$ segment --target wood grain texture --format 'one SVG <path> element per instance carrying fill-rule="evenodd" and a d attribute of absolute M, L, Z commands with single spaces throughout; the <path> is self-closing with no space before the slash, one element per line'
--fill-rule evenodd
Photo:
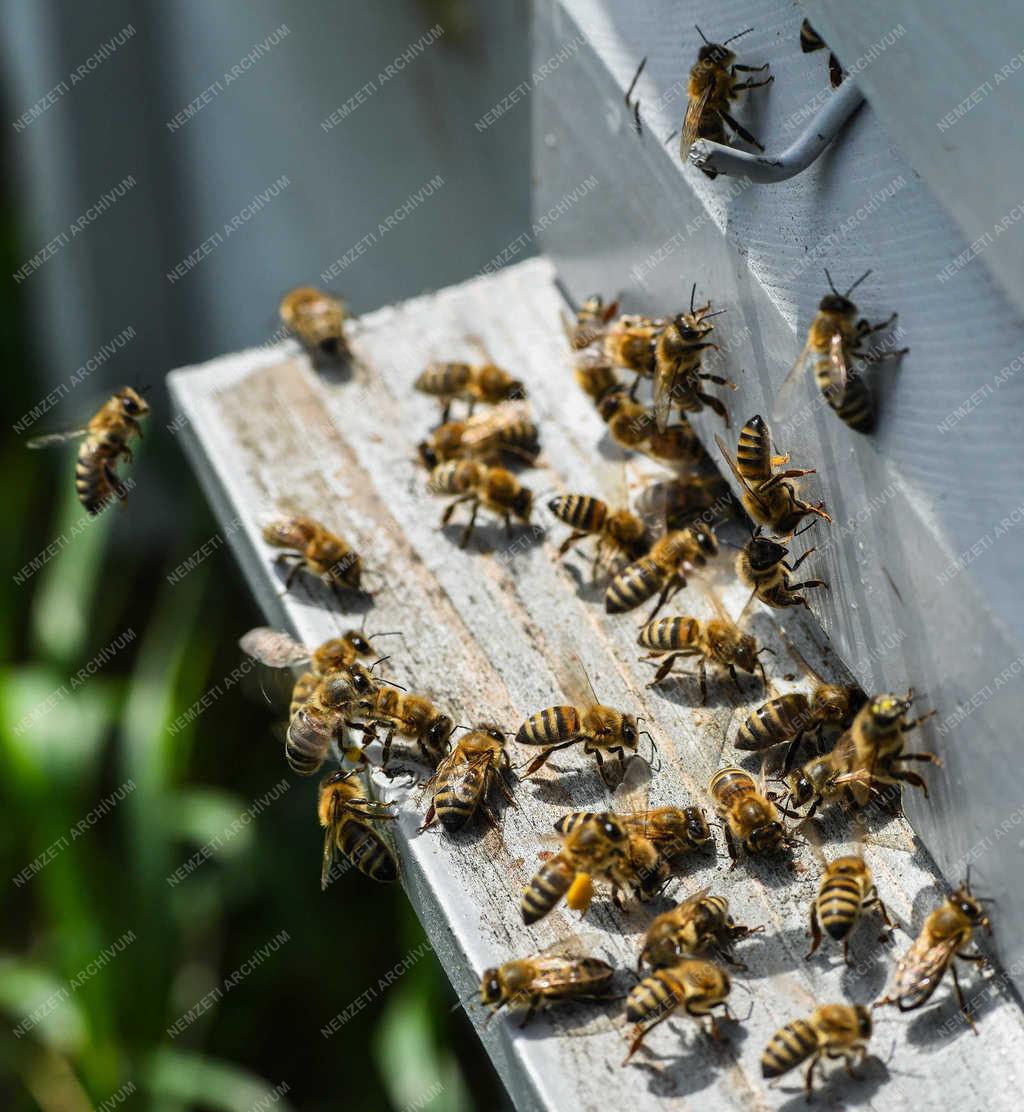
<path fill-rule="evenodd" d="M 684 681 L 660 694 L 644 688 L 651 671 L 637 663 L 636 617 L 607 618 L 589 585 L 585 559 L 552 560 L 565 528 L 538 513 L 539 530 L 519 530 L 512 540 L 488 523 L 465 552 L 437 527 L 441 504 L 424 493 L 424 475 L 414 460 L 415 444 L 438 415 L 433 401 L 410 390 L 414 375 L 431 359 L 489 356 L 523 377 L 541 427 L 544 465 L 523 477 L 540 494 L 579 490 L 612 495 L 618 467 L 606 460 L 603 427 L 585 398 L 571 385 L 559 315 L 564 308 L 550 264 L 537 260 L 363 317 L 350 331 L 360 368 L 348 382 L 315 374 L 293 344 L 230 356 L 171 375 L 171 391 L 187 422 L 182 435 L 222 522 L 235 522 L 230 537 L 269 619 L 313 644 L 363 619 L 299 588 L 283 598 L 258 526 L 271 513 L 290 510 L 313 514 L 351 540 L 387 581 L 368 612 L 367 629 L 402 629 L 393 664 L 393 678 L 434 697 L 465 724 L 492 717 L 512 732 L 527 715 L 559 700 L 558 661 L 564 649 L 580 654 L 602 699 L 644 716 L 659 743 L 660 765 L 650 786 L 653 803 L 707 803 L 704 788 L 714 769 L 737 755 L 727 743 L 745 715 L 765 697 L 747 681 L 745 698 L 726 683 L 713 683 L 708 707 L 694 707 L 695 686 Z M 802 1108 L 798 1077 L 771 1091 L 760 1081 L 759 1054 L 776 1027 L 827 1000 L 871 1001 L 884 987 L 892 952 L 877 945 L 874 923 L 864 924 L 854 942 L 855 969 L 844 969 L 834 951 L 821 961 L 803 962 L 807 911 L 819 871 L 810 849 L 798 849 L 795 872 L 778 863 L 742 863 L 731 872 L 718 830 L 718 859 L 690 862 L 667 892 L 674 900 L 708 884 L 728 898 L 738 922 L 767 927 L 739 949 L 750 971 L 737 977 L 732 1003 L 744 1021 L 716 1045 L 684 1018 L 661 1026 L 630 1067 L 620 1068 L 626 1033 L 619 1006 L 571 1006 L 521 1031 L 501 1016 L 480 1033 L 519 1109 Z M 596 955 L 629 970 L 650 917 L 671 900 L 619 912 L 601 895 L 585 919 L 560 909 L 532 928 L 522 926 L 517 902 L 555 819 L 567 810 L 609 803 L 589 759 L 570 750 L 518 791 L 497 832 L 478 828 L 450 840 L 438 831 L 416 832 L 427 802 L 419 792 L 378 785 L 401 801 L 400 846 L 405 886 L 459 995 L 470 993 L 482 969 L 579 932 Z M 954 1023 L 955 1006 L 943 985 L 934 1008 L 907 1018 L 880 1012 L 874 1049 L 885 1060 L 868 1062 L 862 1083 L 836 1075 L 827 1093 L 850 1107 L 974 1107 L 1009 1108 L 1021 1069 L 1024 1029 L 1017 1006 L 998 990 L 981 994 L 981 1039 Z M 906 929 L 915 931 L 940 894 L 941 881 L 905 823 L 894 820 L 875 832 L 868 853 L 883 897 Z M 769 670 L 782 691 L 784 673 L 798 671 L 789 645 L 798 645 L 826 674 L 837 675 L 831 657 L 814 651 L 821 631 L 786 615 L 785 638 L 774 616 L 761 611 L 751 629 L 778 653 Z M 709 612 L 697 589 L 678 595 L 678 611 Z M 827 833 L 827 853 L 839 853 L 844 831 L 838 826 Z M 742 606 L 742 590 L 722 591 L 733 614 Z M 308 1016 L 311 1040 L 329 1017 Z M 315 784 L 296 784 L 308 793 L 313 824 Z M 319 861 L 309 860 L 309 884 L 317 884 Z M 341 881 L 356 888 L 365 880 L 350 874 Z M 284 755 L 265 750 L 268 767 Z"/>
<path fill-rule="evenodd" d="M 1024 778 L 1018 756 L 1024 670 L 1024 597 L 1019 573 L 1024 506 L 1017 477 L 1023 469 L 1024 323 L 988 270 L 986 247 L 945 280 L 938 277 L 970 244 L 868 104 L 815 165 L 792 181 L 740 190 L 726 177 L 712 181 L 679 161 L 677 144 L 661 142 L 683 117 L 686 72 L 697 56 L 696 22 L 710 38 L 753 27 L 736 45 L 742 63 L 770 62 L 776 81 L 750 95 L 736 113 L 770 151 L 782 149 L 805 123 L 786 125 L 829 90 L 826 57 L 799 52 L 801 10 L 792 4 L 729 0 L 709 10 L 704 3 L 538 0 L 535 21 L 535 67 L 583 33 L 587 42 L 534 89 L 535 220 L 563 205 L 537 237 L 571 295 L 621 292 L 626 310 L 665 313 L 685 305 L 692 282 L 727 314 L 716 321 L 718 341 L 729 348 L 719 369 L 740 387 L 726 398 L 736 425 L 756 412 L 766 415 L 798 352 L 825 286 L 826 265 L 840 284 L 875 270 L 855 295 L 861 312 L 875 322 L 897 310 L 908 354 L 900 364 L 868 371 L 881 419 L 869 438 L 848 431 L 819 400 L 809 374 L 801 389 L 805 408 L 775 438 L 797 465 L 817 468 L 806 489 L 825 501 L 837 524 L 813 539 L 819 549 L 805 567 L 831 584 L 811 604 L 837 651 L 868 689 L 916 689 L 922 706 L 938 711 L 923 740 L 946 761 L 931 801 L 909 800 L 910 819 L 949 879 L 960 878 L 970 862 L 980 884 L 1000 893 L 1002 922 L 996 946 L 1019 987 L 1024 986 L 1024 891 L 1018 883 Z M 637 87 L 646 128 L 642 139 L 634 134 L 621 97 L 643 55 L 649 59 Z M 723 425 L 707 412 L 694 420 L 706 443 Z M 587 177 L 598 183 L 572 203 L 562 200 Z M 949 135 L 971 126 L 972 112 Z M 892 22 L 909 6 L 894 5 Z"/>

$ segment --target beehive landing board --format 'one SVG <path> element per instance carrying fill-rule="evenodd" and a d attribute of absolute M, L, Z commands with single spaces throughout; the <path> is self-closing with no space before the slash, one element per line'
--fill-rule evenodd
<path fill-rule="evenodd" d="M 522 477 L 541 495 L 580 490 L 613 498 L 621 469 L 592 408 L 572 383 L 559 316 L 565 308 L 549 263 L 540 258 L 361 318 L 350 330 L 358 365 L 351 376 L 318 374 L 293 343 L 230 355 L 169 377 L 190 456 L 269 621 L 313 645 L 363 619 L 299 588 L 284 596 L 259 524 L 277 512 L 307 512 L 350 539 L 387 584 L 370 607 L 367 629 L 402 629 L 405 640 L 393 643 L 392 678 L 436 698 L 463 724 L 491 718 L 513 732 L 528 714 L 559 701 L 558 660 L 566 648 L 580 655 L 602 700 L 642 715 L 657 739 L 660 763 L 650 787 L 652 804 L 706 804 L 707 779 L 723 762 L 733 760 L 732 734 L 764 696 L 747 677 L 743 697 L 728 682 L 712 681 L 707 707 L 698 707 L 695 683 L 685 679 L 661 693 L 645 689 L 651 670 L 637 662 L 636 617 L 607 618 L 582 556 L 560 565 L 552 557 L 566 531 L 544 511 L 509 541 L 500 527 L 485 521 L 467 551 L 456 547 L 457 531 L 438 531 L 441 503 L 426 494 L 414 446 L 438 416 L 435 402 L 410 390 L 415 375 L 429 360 L 489 357 L 523 377 L 541 428 L 544 465 Z M 642 933 L 654 912 L 706 885 L 728 898 L 737 922 L 766 926 L 738 949 L 750 970 L 735 977 L 732 1003 L 743 1022 L 727 1026 L 728 1040 L 716 1044 L 683 1017 L 660 1026 L 629 1067 L 620 1068 L 628 1036 L 619 1005 L 573 1005 L 523 1030 L 501 1016 L 480 1033 L 518 1108 L 566 1109 L 802 1108 L 801 1078 L 795 1072 L 772 1090 L 760 1079 L 760 1051 L 778 1026 L 826 1001 L 869 1002 L 882 992 L 894 956 L 910 944 L 906 932 L 882 947 L 873 918 L 858 929 L 849 970 L 830 946 L 820 960 L 805 961 L 807 911 L 820 867 L 810 846 L 797 847 L 792 864 L 742 862 L 732 871 L 717 829 L 718 857 L 688 861 L 659 902 L 618 912 L 601 894 L 584 920 L 560 908 L 532 929 L 522 925 L 517 901 L 556 818 L 569 810 L 610 805 L 588 758 L 570 749 L 517 792 L 518 806 L 506 809 L 500 827 L 448 839 L 436 829 L 417 834 L 426 802 L 419 791 L 386 790 L 402 797 L 399 842 L 405 887 L 460 997 L 471 991 L 481 970 L 578 932 L 594 952 L 626 971 L 634 966 Z M 878 1012 L 873 1051 L 860 1082 L 830 1071 L 826 1106 L 1017 1108 L 1024 1060 L 1024 1024 L 1015 1000 L 969 973 L 969 995 L 977 995 L 981 1038 L 959 1023 L 949 985 L 942 985 L 932 1007 L 905 1017 L 888 1008 Z M 892 819 L 873 830 L 866 850 L 882 897 L 905 930 L 915 932 L 945 887 L 906 824 Z M 825 676 L 840 676 L 814 626 L 761 611 L 750 627 L 776 654 L 768 668 L 779 692 L 795 687 L 781 677 L 801 671 L 790 646 L 796 645 Z M 839 821 L 825 827 L 825 853 L 841 853 L 850 831 Z M 710 614 L 698 588 L 689 587 L 672 611 Z M 743 606 L 743 593 L 733 586 L 721 592 L 733 615 Z M 302 1016 L 313 1038 L 330 1017 Z M 319 863 L 311 854 L 308 883 L 317 884 Z M 350 874 L 340 881 L 355 888 L 369 882 Z M 314 824 L 315 781 L 307 789 Z M 716 575 L 728 587 L 726 565 Z"/>

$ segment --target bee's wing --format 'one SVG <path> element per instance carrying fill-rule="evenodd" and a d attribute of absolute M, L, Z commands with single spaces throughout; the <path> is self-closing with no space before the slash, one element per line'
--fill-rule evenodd
<path fill-rule="evenodd" d="M 653 398 L 653 407 L 656 427 L 659 432 L 663 432 L 667 428 L 671 410 L 672 396 L 676 377 L 675 370 L 669 375 L 662 367 L 655 367 Z"/>
<path fill-rule="evenodd" d="M 594 954 L 602 944 L 602 937 L 595 933 L 587 933 L 573 932 L 563 936 L 543 949 L 536 955 L 536 959 L 553 958 L 578 958 Z"/>
<path fill-rule="evenodd" d="M 646 761 L 634 760 L 628 763 L 622 779 L 613 792 L 613 810 L 619 813 L 646 813 L 649 809 L 649 795 L 652 776 L 650 767 Z"/>
<path fill-rule="evenodd" d="M 952 959 L 958 944 L 958 938 L 947 939 L 935 944 L 922 932 L 898 964 L 889 997 L 898 1000 L 900 1005 L 908 1010 L 922 1006 L 933 994 Z"/>
<path fill-rule="evenodd" d="M 793 366 L 780 386 L 772 405 L 771 414 L 772 420 L 782 420 L 791 414 L 795 407 L 801 376 L 811 350 L 810 334 L 805 345 Z"/>
<path fill-rule="evenodd" d="M 708 83 L 705 89 L 697 98 L 688 100 L 681 131 L 680 148 L 680 157 L 685 162 L 688 158 L 690 149 L 698 136 L 700 121 L 707 106 L 712 90 L 712 84 Z"/>
<path fill-rule="evenodd" d="M 735 627 L 737 623 L 729 615 L 722 600 L 716 591 L 707 584 L 704 594 L 713 611 L 716 618 L 730 626 Z M 744 612 L 749 602 L 744 606 Z"/>
<path fill-rule="evenodd" d="M 800 832 L 805 838 L 819 866 L 824 873 L 828 863 L 822 844 L 822 836 L 820 831 L 813 822 L 806 822 L 800 828 Z"/>
<path fill-rule="evenodd" d="M 692 894 L 680 903 L 676 910 L 679 911 L 688 910 L 693 907 L 710 893 L 711 889 L 709 886 Z"/>
<path fill-rule="evenodd" d="M 246 633 L 239 641 L 239 647 L 251 657 L 272 668 L 285 668 L 308 662 L 311 657 L 310 650 L 286 633 L 266 627 L 257 627 Z"/>
<path fill-rule="evenodd" d="M 324 842 L 322 858 L 321 885 L 322 890 L 326 889 L 337 853 L 337 826 L 340 815 L 337 798 L 332 800 L 327 826 L 324 833 Z"/>
<path fill-rule="evenodd" d="M 26 447 L 32 449 L 40 449 L 86 436 L 89 428 L 80 428 L 36 436 L 26 441 Z"/>
<path fill-rule="evenodd" d="M 754 490 L 740 473 L 737 465 L 728 450 L 720 435 L 716 434 L 715 439 L 721 453 L 742 489 L 761 506 L 767 511 L 767 507 L 760 495 Z"/>
<path fill-rule="evenodd" d="M 467 420 L 467 426 L 462 438 L 463 445 L 470 448 L 484 445 L 502 431 L 523 421 L 532 419 L 528 404 L 524 402 L 504 402 L 486 411 L 475 414 Z"/>
<path fill-rule="evenodd" d="M 563 694 L 572 705 L 579 707 L 598 705 L 599 701 L 589 677 L 579 656 L 565 651 L 559 660 L 556 673 Z"/>

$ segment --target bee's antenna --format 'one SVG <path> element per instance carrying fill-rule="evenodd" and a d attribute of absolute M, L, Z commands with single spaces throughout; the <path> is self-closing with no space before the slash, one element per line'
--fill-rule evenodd
<path fill-rule="evenodd" d="M 705 44 L 712 45 L 698 26 L 695 24 L 695 28 L 698 32 Z"/>
<path fill-rule="evenodd" d="M 753 27 L 749 27 L 734 35 L 724 41 L 723 46 L 754 30 Z"/>
<path fill-rule="evenodd" d="M 702 317 L 702 320 L 707 320 L 722 314 L 728 312 L 728 309 L 724 308 L 711 313 L 707 314 Z"/>
<path fill-rule="evenodd" d="M 848 298 L 852 291 L 868 277 L 873 271 L 869 269 L 849 287 L 844 296 Z"/>
<path fill-rule="evenodd" d="M 836 288 L 829 272 L 828 268 L 824 268 L 824 271 L 831 290 L 833 294 L 837 296 L 841 296 Z"/>
<path fill-rule="evenodd" d="M 140 395 L 144 395 L 153 389 L 153 384 L 148 384 L 141 387 L 136 388 L 135 392 Z"/>
<path fill-rule="evenodd" d="M 366 635 L 368 641 L 378 637 L 395 636 L 402 636 L 404 631 L 385 631 Z"/>
<path fill-rule="evenodd" d="M 690 305 L 690 312 L 692 316 L 694 310 L 695 300 L 696 282 L 694 282 L 691 290 Z"/>

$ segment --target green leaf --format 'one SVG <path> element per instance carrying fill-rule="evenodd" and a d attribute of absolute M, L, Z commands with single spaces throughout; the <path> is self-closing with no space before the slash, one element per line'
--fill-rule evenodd
<path fill-rule="evenodd" d="M 62 984 L 48 969 L 18 958 L 0 958 L 0 1007 L 11 1019 L 15 1039 L 21 1040 L 36 1039 L 57 1050 L 72 1052 L 82 1049 L 86 1041 L 86 1022 L 67 984 Z"/>
<path fill-rule="evenodd" d="M 222 1110 L 226 1112 L 291 1112 L 292 1107 L 286 1098 L 288 1083 L 271 1084 L 238 1067 L 201 1054 L 163 1047 L 150 1057 L 144 1074 L 147 1086 L 155 1099 L 180 1101 L 189 1107 Z"/>

